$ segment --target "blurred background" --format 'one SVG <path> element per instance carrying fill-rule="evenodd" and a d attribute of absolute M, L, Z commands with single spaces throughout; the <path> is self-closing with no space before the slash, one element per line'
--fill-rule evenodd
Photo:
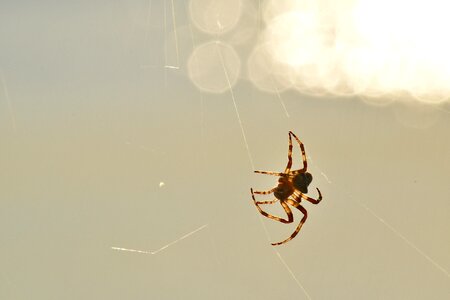
<path fill-rule="evenodd" d="M 92 1 L 86 2 L 45 0 L 34 3 L 27 1 L 1 1 L 0 12 L 0 299 L 450 299 L 450 102 L 450 47 L 444 36 L 448 24 L 441 2 L 371 1 L 292 1 L 192 0 Z M 292 130 L 305 143 L 309 170 L 314 176 L 309 195 L 317 198 L 316 186 L 322 191 L 323 201 L 318 205 L 304 203 L 309 216 L 299 235 L 289 243 L 274 247 L 269 244 L 289 237 L 303 215 L 294 210 L 294 224 L 282 224 L 260 216 L 253 204 L 249 189 L 268 190 L 277 184 L 274 176 L 254 174 L 253 170 L 282 171 L 287 163 L 288 131 Z M 294 146 L 294 167 L 301 168 L 299 148 Z M 266 210 L 282 216 L 279 203 Z"/>

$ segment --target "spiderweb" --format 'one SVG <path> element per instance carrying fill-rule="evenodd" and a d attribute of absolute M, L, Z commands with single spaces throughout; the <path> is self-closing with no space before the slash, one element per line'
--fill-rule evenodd
<path fill-rule="evenodd" d="M 192 25 L 192 19 L 188 19 L 182 30 L 189 38 L 178 36 L 180 31 L 172 30 L 172 34 L 169 39 L 170 43 L 166 41 L 164 53 L 165 63 L 164 71 L 167 81 L 167 73 L 171 68 L 175 71 L 182 69 L 180 57 L 180 40 L 189 40 L 194 51 L 190 58 L 187 68 L 190 76 L 193 81 L 200 89 L 199 96 L 199 116 L 200 120 L 199 124 L 200 138 L 199 150 L 202 162 L 205 163 L 205 152 L 207 147 L 206 134 L 212 126 L 206 123 L 205 118 L 207 118 L 208 112 L 205 101 L 218 96 L 209 93 L 220 93 L 221 101 L 229 101 L 231 102 L 244 150 L 247 154 L 248 162 L 251 171 L 255 169 L 255 160 L 254 156 L 263 146 L 276 148 L 277 151 L 268 152 L 265 150 L 261 150 L 265 154 L 263 159 L 258 156 L 258 166 L 263 165 L 266 159 L 272 160 L 272 154 L 266 153 L 282 153 L 277 161 L 278 162 L 285 158 L 285 151 L 278 151 L 278 149 L 286 148 L 286 139 L 281 139 L 277 138 L 276 141 L 280 142 L 281 146 L 273 146 L 274 140 L 270 140 L 268 144 L 262 143 L 255 143 L 255 138 L 250 136 L 249 131 L 253 135 L 258 134 L 253 127 L 260 126 L 264 123 L 264 128 L 268 121 L 251 116 L 263 113 L 278 114 L 277 116 L 268 119 L 282 125 L 277 126 L 279 132 L 287 135 L 288 130 L 300 131 L 300 136 L 303 136 L 302 128 L 317 129 L 322 132 L 322 130 L 310 125 L 305 121 L 298 120 L 305 117 L 308 120 L 327 124 L 327 119 L 331 115 L 325 115 L 309 102 L 315 102 L 325 101 L 318 98 L 303 96 L 303 100 L 294 102 L 291 100 L 299 97 L 290 92 L 286 94 L 289 100 L 290 105 L 286 104 L 287 100 L 284 97 L 281 92 L 285 87 L 279 85 L 279 78 L 277 79 L 274 74 L 271 75 L 269 91 L 273 92 L 272 96 L 263 95 L 256 90 L 252 90 L 250 97 L 251 105 L 244 103 L 248 97 L 239 96 L 245 94 L 244 89 L 237 81 L 240 75 L 236 73 L 236 68 L 241 68 L 240 55 L 234 52 L 224 41 L 231 41 L 238 48 L 243 41 L 237 41 L 240 35 L 234 36 L 230 36 L 228 32 L 234 30 L 227 27 L 239 26 L 238 20 L 230 19 L 218 12 L 225 13 L 224 7 L 220 1 L 216 2 L 200 1 L 192 1 L 188 10 L 185 5 L 179 3 L 178 10 L 184 12 L 200 24 Z M 297 259 L 293 251 L 297 253 L 303 251 L 312 253 L 304 248 L 315 247 L 311 242 L 323 242 L 323 238 L 315 238 L 310 236 L 317 234 L 313 227 L 318 220 L 313 220 L 321 210 L 326 209 L 337 208 L 336 202 L 340 201 L 340 208 L 336 210 L 336 214 L 341 218 L 349 217 L 356 223 L 359 219 L 351 215 L 363 215 L 366 223 L 361 225 L 361 229 L 356 236 L 362 239 L 359 244 L 357 240 L 353 240 L 348 246 L 353 248 L 349 251 L 355 256 L 360 256 L 353 262 L 349 256 L 342 262 L 337 263 L 338 268 L 333 270 L 347 269 L 342 263 L 351 265 L 350 269 L 356 273 L 353 273 L 347 270 L 332 275 L 338 277 L 344 274 L 352 274 L 354 275 L 364 269 L 359 269 L 354 264 L 359 260 L 366 269 L 368 273 L 363 276 L 368 282 L 359 282 L 359 286 L 366 292 L 380 295 L 381 291 L 375 288 L 373 282 L 374 278 L 385 278 L 376 271 L 378 267 L 382 269 L 386 272 L 390 269 L 385 265 L 381 266 L 363 260 L 369 259 L 365 254 L 373 243 L 363 239 L 365 230 L 371 230 L 372 235 L 375 229 L 375 236 L 384 236 L 378 241 L 387 242 L 386 247 L 394 247 L 393 253 L 398 253 L 390 257 L 381 257 L 377 263 L 386 263 L 391 259 L 398 259 L 402 250 L 417 264 L 415 265 L 419 270 L 433 273 L 434 278 L 438 278 L 443 285 L 439 285 L 440 293 L 448 293 L 448 289 L 444 287 L 450 279 L 448 267 L 443 261 L 448 261 L 448 256 L 437 254 L 441 259 L 436 258 L 429 253 L 435 251 L 427 249 L 427 243 L 420 246 L 414 241 L 414 231 L 410 231 L 406 234 L 390 221 L 396 216 L 390 214 L 387 218 L 383 214 L 386 210 L 370 207 L 371 200 L 365 198 L 362 191 L 354 192 L 351 184 L 342 179 L 341 177 L 349 179 L 354 177 L 355 173 L 351 172 L 349 165 L 355 167 L 355 165 L 346 163 L 352 157 L 345 157 L 345 152 L 339 151 L 339 156 L 334 158 L 340 161 L 340 167 L 348 170 L 332 175 L 323 168 L 324 164 L 315 161 L 320 159 L 320 155 L 316 154 L 321 151 L 316 147 L 315 152 L 311 149 L 310 143 L 304 140 L 307 148 L 307 153 L 310 166 L 315 177 L 313 184 L 328 192 L 324 196 L 324 200 L 320 205 L 312 207 L 308 207 L 310 214 L 309 218 L 299 237 L 290 243 L 289 247 L 286 246 L 287 251 L 281 247 L 271 247 L 268 242 L 273 241 L 272 238 L 275 234 L 269 234 L 270 230 L 266 228 L 272 224 L 259 216 L 261 226 L 267 238 L 267 247 L 271 250 L 266 254 L 269 255 L 273 251 L 273 255 L 284 270 L 286 276 L 289 276 L 298 288 L 298 293 L 291 289 L 288 294 L 294 293 L 299 297 L 308 299 L 324 297 L 325 294 L 317 292 L 321 285 L 317 281 L 327 275 L 322 273 L 318 275 L 316 270 L 312 267 L 324 266 L 321 263 L 311 264 L 310 269 L 306 270 L 302 266 L 292 263 Z M 111 247 L 115 250 L 130 251 L 148 254 L 159 254 L 170 247 L 179 247 L 181 252 L 183 248 L 182 240 L 189 238 L 193 238 L 193 234 L 207 236 L 214 240 L 221 237 L 212 237 L 216 232 L 213 225 L 208 222 L 164 246 L 155 250 L 140 250 L 117 247 Z M 439 120 L 436 113 L 437 110 L 446 111 L 442 106 L 432 110 L 431 117 L 423 116 L 422 111 L 413 110 L 412 114 L 421 118 L 425 118 L 418 121 L 410 122 L 401 117 L 397 120 L 407 126 L 422 128 L 428 128 L 436 124 Z M 254 4 L 244 8 L 244 12 L 239 12 L 242 14 L 249 14 L 248 9 L 254 13 L 254 25 L 256 25 L 256 35 L 262 26 L 261 15 L 261 2 Z M 191 15 L 199 12 L 194 11 L 201 3 L 204 10 L 216 13 L 216 22 L 212 22 L 205 19 L 196 19 Z M 174 1 L 170 2 L 170 9 L 166 8 L 169 2 L 164 2 L 164 30 L 166 36 L 167 34 L 167 19 L 168 11 L 171 10 L 173 30 L 179 26 L 176 23 Z M 380 179 L 380 185 L 374 184 L 381 189 L 380 198 L 382 198 L 384 205 L 393 199 L 389 195 L 389 188 L 383 188 L 383 179 Z M 367 140 L 361 137 L 362 132 L 352 130 L 353 134 L 357 134 L 352 141 L 345 137 L 345 131 L 338 132 L 338 137 L 343 139 L 348 143 L 357 143 L 359 137 L 361 142 Z M 278 109 L 274 103 L 270 106 L 267 105 L 267 101 L 262 101 L 261 106 L 266 105 L 266 108 L 261 108 L 257 111 L 255 105 L 260 105 L 255 98 L 259 96 L 266 98 L 270 98 L 278 100 Z M 358 111 L 355 111 L 355 106 L 350 107 L 348 101 L 342 104 L 349 108 L 353 113 L 370 114 L 367 110 L 374 109 L 369 106 L 363 107 L 356 105 Z M 323 259 L 322 255 L 329 255 L 330 251 L 324 251 L 321 248 L 314 257 L 319 261 Z M 342 142 L 332 140 L 331 144 L 335 146 L 339 146 L 345 149 L 350 149 L 351 145 L 346 145 Z M 400 291 L 394 289 L 391 293 L 386 292 L 387 297 L 402 295 Z M 173 64 L 169 64 L 168 45 L 170 45 L 172 51 L 172 62 L 177 62 Z M 394 108 L 394 112 L 397 117 L 401 114 L 402 107 L 400 103 L 399 106 Z M 250 185 L 253 186 L 260 180 L 257 176 L 252 176 Z M 348 296 L 348 292 L 341 289 L 336 293 L 337 295 Z M 265 181 L 273 187 L 276 178 L 272 178 Z M 343 240 L 348 241 L 353 237 L 343 234 Z M 316 282 L 312 282 L 308 279 L 311 275 L 315 275 Z M 363 123 L 362 119 L 357 115 L 355 118 L 356 122 Z M 272 170 L 279 170 L 283 163 L 273 167 Z M 356 172 L 363 172 L 363 168 L 357 166 Z M 335 203 L 327 207 L 324 203 L 328 201 Z M 329 216 L 332 212 L 318 215 L 321 217 Z M 224 267 L 219 258 L 216 262 L 219 266 Z M 402 220 L 407 223 L 413 221 L 403 217 Z M 197 49 L 202 49 L 205 55 L 200 55 Z M 195 31 L 199 28 L 205 32 L 202 34 Z M 337 232 L 329 231 L 330 234 L 342 234 L 342 232 Z M 397 266 L 400 267 L 404 262 L 400 259 Z M 373 176 L 368 176 L 370 183 L 374 180 Z M 345 247 L 341 247 L 346 244 L 343 241 L 340 249 L 344 251 Z M 339 242 L 339 238 L 334 237 L 333 242 Z M 404 285 L 409 284 L 409 279 L 405 279 Z M 201 69 L 205 66 L 210 67 L 211 70 Z M 244 106 L 245 114 L 241 110 L 241 105 Z M 301 243 L 301 245 L 292 246 L 293 243 Z M 348 125 L 344 125 L 339 129 L 343 130 Z M 240 24 L 244 28 L 249 25 L 248 24 Z M 251 145 L 261 144 L 261 147 L 251 146 Z M 365 174 L 357 174 L 363 179 Z M 314 95 L 320 95 L 320 92 L 315 91 Z M 392 156 L 387 158 L 389 162 L 394 157 Z M 295 112 L 291 111 L 290 106 L 294 107 Z M 309 113 L 316 116 L 304 116 Z M 231 211 L 226 213 L 231 215 L 235 212 Z M 431 241 L 436 241 L 435 237 L 431 237 Z M 359 183 L 369 184 L 363 180 Z M 204 77 L 206 73 L 211 72 L 207 77 Z M 252 74 L 244 74 L 243 76 L 249 75 L 251 79 Z M 325 259 L 329 264 L 334 262 Z M 254 108 L 256 112 L 252 112 L 249 110 Z M 243 202 L 251 206 L 251 202 Z M 399 227 L 403 227 L 406 225 L 401 223 Z M 346 278 L 349 280 L 357 280 L 354 278 Z M 408 185 L 404 185 L 403 189 L 408 188 Z M 214 251 L 219 251 L 214 245 Z M 304 233 L 307 229 L 311 233 Z M 309 235 L 303 239 L 302 235 Z M 260 258 L 267 260 L 267 256 Z M 380 137 L 377 142 L 383 141 Z M 374 124 L 370 123 L 369 129 Z M 221 207 L 226 210 L 226 205 Z M 239 95 L 235 91 L 239 89 Z M 445 163 L 448 165 L 448 158 Z M 299 249 L 293 250 L 296 246 Z M 253 61 L 249 61 L 250 66 Z M 338 105 L 333 102 L 333 106 Z M 345 122 L 343 118 L 340 122 Z M 313 133 L 309 133 L 310 138 Z M 360 250 L 354 248 L 361 247 Z M 375 275 L 370 275 L 371 271 Z M 267 273 L 267 278 L 271 275 Z M 217 77 L 214 79 L 212 74 Z M 304 126 L 297 125 L 302 123 Z M 347 224 L 344 228 L 351 225 Z M 310 241 L 309 244 L 304 240 Z M 382 104 L 381 100 L 377 102 Z M 425 124 L 423 127 L 419 124 Z M 381 149 L 374 147 L 379 151 Z M 320 143 L 325 146 L 324 142 Z M 208 227 L 207 231 L 203 230 Z M 199 42 L 199 38 L 203 43 Z M 252 127 L 251 131 L 248 127 Z M 383 248 L 378 244 L 378 247 Z M 221 255 L 216 253 L 217 256 Z M 205 56 L 207 54 L 211 56 Z"/>
<path fill-rule="evenodd" d="M 109 3 L 69 4 L 26 6 L 12 1 L 2 5 L 0 71 L 0 259 L 0 298 L 9 299 L 145 299 L 411 299 L 446 298 L 450 295 L 449 188 L 450 160 L 447 45 L 444 37 L 447 26 L 436 1 L 424 3 L 392 2 L 342 1 L 331 5 L 329 1 L 147 0 Z M 260 216 L 252 203 L 250 188 L 265 190 L 275 186 L 277 177 L 252 173 L 254 169 L 280 171 L 286 166 L 288 130 L 295 132 L 305 144 L 309 170 L 314 177 L 310 191 L 320 188 L 324 199 L 319 205 L 305 204 L 309 216 L 298 236 L 284 246 L 270 246 L 291 234 L 302 215 L 294 210 L 294 224 L 283 225 Z M 264 207 L 277 216 L 284 212 L 278 205 Z M 294 167 L 300 166 L 299 148 L 294 148 Z M 359 49 L 349 55 L 349 44 Z M 349 19 L 361 26 L 350 27 Z M 410 10 L 398 12 L 400 6 Z"/>

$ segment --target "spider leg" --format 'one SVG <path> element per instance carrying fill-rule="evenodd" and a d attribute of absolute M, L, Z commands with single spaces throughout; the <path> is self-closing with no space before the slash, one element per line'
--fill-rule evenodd
<path fill-rule="evenodd" d="M 285 174 L 276 172 L 269 171 L 254 171 L 254 173 L 257 173 L 270 175 L 281 176 Z"/>
<path fill-rule="evenodd" d="M 282 223 L 292 223 L 293 221 L 293 215 L 291 210 L 287 204 L 282 201 L 280 201 L 280 203 L 283 207 L 287 215 L 288 219 L 284 219 L 270 214 L 262 210 L 259 204 L 270 204 L 266 202 L 270 202 L 274 203 L 278 201 L 277 200 L 269 201 L 264 201 L 267 203 L 261 203 L 255 200 L 253 189 L 251 189 L 252 197 L 253 200 L 255 205 L 260 213 L 264 216 L 271 219 L 278 221 Z"/>
<path fill-rule="evenodd" d="M 254 194 L 269 194 L 273 193 L 276 189 L 276 187 L 268 191 L 253 191 Z"/>
<path fill-rule="evenodd" d="M 293 132 L 289 132 L 289 139 L 288 156 L 288 162 L 286 167 L 284 173 L 289 173 L 292 166 L 292 149 L 293 149 L 291 133 Z"/>
<path fill-rule="evenodd" d="M 273 245 L 280 245 L 285 243 L 291 240 L 297 235 L 307 218 L 307 212 L 305 208 L 299 203 L 294 200 L 290 199 L 286 199 L 285 201 L 289 204 L 293 206 L 302 212 L 304 216 L 295 230 L 291 235 L 290 237 L 280 242 L 274 243 L 271 244 Z"/>
<path fill-rule="evenodd" d="M 289 137 L 291 141 L 291 135 L 295 138 L 299 145 L 302 153 L 303 167 L 304 168 L 297 170 L 291 172 L 294 174 L 296 174 L 306 172 L 307 168 L 307 160 L 304 146 L 303 144 L 297 136 L 291 131 L 289 131 Z"/>
<path fill-rule="evenodd" d="M 276 187 L 268 191 L 253 191 L 254 194 L 269 194 L 273 193 L 276 189 Z M 256 201 L 257 204 L 273 204 L 277 202 L 279 200 L 277 199 L 269 201 Z"/>
<path fill-rule="evenodd" d="M 317 188 L 316 188 L 319 194 L 319 195 L 318 199 L 315 199 L 308 196 L 300 192 L 296 193 L 297 195 L 306 200 L 314 204 L 316 204 L 320 203 L 322 199 L 322 195 L 319 189 Z"/>
<path fill-rule="evenodd" d="M 274 199 L 276 200 L 264 201 L 257 201 L 254 203 L 259 204 L 273 204 L 279 201 L 277 200 L 279 199 Z"/>

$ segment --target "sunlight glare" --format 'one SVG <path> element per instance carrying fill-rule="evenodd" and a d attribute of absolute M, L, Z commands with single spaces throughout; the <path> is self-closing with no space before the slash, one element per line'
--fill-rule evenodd
<path fill-rule="evenodd" d="M 450 43 L 446 32 L 450 25 L 450 21 L 446 15 L 448 11 L 445 2 L 435 0 L 414 2 L 403 0 L 393 1 L 345 0 L 338 3 L 326 0 L 297 2 L 285 0 L 268 2 L 263 13 L 266 24 L 266 28 L 262 35 L 261 45 L 271 45 L 267 50 L 269 59 L 263 62 L 278 69 L 271 72 L 277 76 L 276 82 L 288 82 L 300 91 L 307 93 L 343 95 L 357 95 L 373 97 L 389 96 L 395 98 L 400 95 L 408 94 L 418 100 L 430 103 L 438 103 L 448 100 L 450 96 Z M 253 67 L 258 68 L 252 60 L 249 70 Z"/>

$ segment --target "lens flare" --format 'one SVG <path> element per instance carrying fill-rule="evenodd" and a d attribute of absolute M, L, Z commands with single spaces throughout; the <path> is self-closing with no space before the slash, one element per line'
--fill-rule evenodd
<path fill-rule="evenodd" d="M 446 32 L 450 25 L 450 20 L 446 15 L 448 11 L 444 1 L 431 0 L 427 1 L 347 0 L 337 2 L 324 0 L 306 1 L 273 0 L 266 3 L 263 14 L 266 26 L 261 39 L 267 58 L 260 63 L 273 67 L 269 77 L 274 77 L 273 82 L 283 83 L 283 86 L 291 86 L 305 93 L 343 95 L 359 95 L 369 97 L 401 97 L 405 99 L 405 95 L 427 103 L 439 103 L 450 99 L 450 42 Z M 249 67 L 249 73 L 257 73 L 265 67 L 257 65 L 258 60 L 253 57 Z M 260 87 L 263 81 L 259 77 L 255 84 Z M 264 85 L 265 90 L 271 89 Z"/>
<path fill-rule="evenodd" d="M 201 30 L 207 33 L 217 35 L 225 33 L 229 31 L 235 27 L 240 17 L 241 13 L 242 5 L 240 0 L 191 0 L 189 5 L 191 18 L 195 25 Z"/>
<path fill-rule="evenodd" d="M 222 93 L 229 90 L 237 81 L 239 77 L 241 62 L 239 57 L 234 48 L 227 44 L 216 41 L 212 41 L 196 47 L 188 60 L 188 70 L 191 81 L 201 90 L 213 93 Z"/>

